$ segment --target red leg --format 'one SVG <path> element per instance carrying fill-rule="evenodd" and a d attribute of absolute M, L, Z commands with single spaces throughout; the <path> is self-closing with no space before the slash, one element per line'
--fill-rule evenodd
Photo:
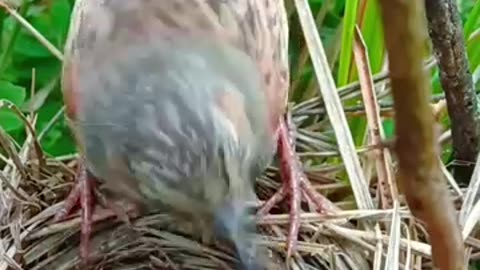
<path fill-rule="evenodd" d="M 299 161 L 296 156 L 293 142 L 294 138 L 290 133 L 286 122 L 281 120 L 279 129 L 278 150 L 281 162 L 280 171 L 280 175 L 284 183 L 285 189 L 287 189 L 287 194 L 289 194 L 290 204 L 290 226 L 288 234 L 287 249 L 287 258 L 290 257 L 297 243 L 297 238 L 300 226 L 300 212 L 301 196 L 300 183 L 302 171 L 299 168 Z"/>
<path fill-rule="evenodd" d="M 83 160 L 79 162 L 76 182 L 74 187 L 66 199 L 63 208 L 55 217 L 55 221 L 57 222 L 65 220 L 79 202 L 81 209 L 81 225 L 80 248 L 80 255 L 84 266 L 88 265 L 90 252 L 89 247 L 93 221 L 94 222 L 100 221 L 117 216 L 123 221 L 128 222 L 128 215 L 136 211 L 135 207 L 132 205 L 127 205 L 125 209 L 121 209 L 114 203 L 109 201 L 100 194 L 96 195 L 96 189 L 98 182 L 95 177 L 88 173 Z M 97 211 L 93 216 L 94 205 L 98 202 L 108 209 Z"/>
<path fill-rule="evenodd" d="M 89 246 L 92 224 L 92 215 L 95 201 L 94 198 L 94 192 L 97 182 L 97 180 L 88 173 L 86 169 L 83 161 L 80 161 L 78 166 L 77 177 L 75 185 L 65 201 L 63 209 L 54 217 L 56 222 L 66 219 L 78 203 L 80 203 L 81 211 L 81 237 L 80 254 L 83 262 L 88 264 Z"/>
<path fill-rule="evenodd" d="M 257 214 L 262 215 L 266 215 L 275 204 L 279 202 L 287 195 L 289 196 L 290 206 L 290 224 L 287 241 L 287 257 L 289 258 L 296 248 L 298 234 L 300 226 L 300 213 L 302 194 L 313 202 L 319 212 L 330 211 L 336 211 L 331 202 L 313 189 L 302 169 L 300 161 L 295 152 L 295 145 L 293 133 L 293 127 L 291 122 L 282 118 L 279 125 L 278 152 L 281 162 L 280 171 L 280 175 L 283 181 L 283 185 L 262 207 Z"/>

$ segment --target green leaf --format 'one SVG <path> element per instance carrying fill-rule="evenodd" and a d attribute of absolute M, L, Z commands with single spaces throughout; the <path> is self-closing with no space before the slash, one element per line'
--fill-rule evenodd
<path fill-rule="evenodd" d="M 380 72 L 383 66 L 384 61 L 385 49 L 384 44 L 383 29 L 378 2 L 376 1 L 369 0 L 366 7 L 366 11 L 364 17 L 364 21 L 362 25 L 362 32 L 365 42 L 367 46 L 368 52 L 371 68 L 373 74 Z"/>
<path fill-rule="evenodd" d="M 480 22 L 480 1 L 476 1 L 475 5 L 468 16 L 464 26 L 464 35 L 467 40 L 470 36 L 475 30 Z"/>
<path fill-rule="evenodd" d="M 36 58 L 41 57 L 47 57 L 51 56 L 51 54 L 43 45 L 39 43 L 39 41 L 32 36 L 24 32 L 22 32 L 19 36 L 15 45 L 15 53 L 17 53 L 24 56 Z"/>
<path fill-rule="evenodd" d="M 63 42 L 67 34 L 70 21 L 71 8 L 68 0 L 56 0 L 52 3 L 51 10 L 51 19 L 52 27 L 54 27 L 55 31 L 58 35 L 59 42 Z"/>
<path fill-rule="evenodd" d="M 21 119 L 15 113 L 10 110 L 6 108 L 1 108 L 0 111 L 0 125 L 5 131 L 9 132 L 23 128 L 23 123 Z"/>
<path fill-rule="evenodd" d="M 356 21 L 357 14 L 358 0 L 350 0 L 346 2 L 346 6 L 345 15 L 343 21 L 342 44 L 340 55 L 339 70 L 337 80 L 337 86 L 339 87 L 345 85 L 349 82 L 349 76 L 352 59 L 353 37 Z"/>
<path fill-rule="evenodd" d="M 26 95 L 26 89 L 23 87 L 15 85 L 11 82 L 5 81 L 0 80 L 0 99 L 4 99 L 8 100 L 14 104 L 18 106 L 19 106 L 25 101 Z"/>
<path fill-rule="evenodd" d="M 385 131 L 385 135 L 386 139 L 390 139 L 394 137 L 395 131 L 395 127 L 394 120 L 392 119 L 384 119 L 382 123 L 384 131 Z"/>
<path fill-rule="evenodd" d="M 17 78 L 30 81 L 32 76 L 32 69 L 35 68 L 36 79 L 35 80 L 36 88 L 41 87 L 50 82 L 54 78 L 58 76 L 61 68 L 61 63 L 57 59 L 53 57 L 41 59 L 36 59 L 30 61 L 19 63 L 19 68 L 17 71 Z"/>
<path fill-rule="evenodd" d="M 441 85 L 438 69 L 434 72 L 434 74 L 431 79 L 431 83 L 433 91 L 433 94 L 438 94 L 443 92 L 443 89 Z"/>
<path fill-rule="evenodd" d="M 16 21 L 10 17 L 5 20 L 4 29 L 8 29 L 1 35 L 6 35 L 2 39 L 2 50 L 0 54 L 0 78 L 3 78 L 3 74 L 6 68 L 11 64 L 13 52 L 21 29 L 21 25 Z M 18 13 L 23 16 L 27 11 L 30 4 L 23 4 Z"/>
<path fill-rule="evenodd" d="M 70 135 L 70 131 L 65 121 L 58 121 L 53 127 L 45 136 L 41 142 L 43 149 L 49 154 L 55 156 L 63 155 L 73 153 L 75 152 L 75 145 L 73 140 Z M 55 114 L 59 111 L 62 106 L 62 103 L 50 99 L 40 108 L 38 116 L 38 123 L 36 128 L 37 132 L 41 132 L 46 126 L 50 121 Z"/>

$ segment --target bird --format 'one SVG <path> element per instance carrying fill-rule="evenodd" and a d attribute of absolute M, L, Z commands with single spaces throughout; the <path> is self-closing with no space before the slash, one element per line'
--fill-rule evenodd
<path fill-rule="evenodd" d="M 246 269 L 258 269 L 246 239 L 254 224 L 247 222 L 247 202 L 256 199 L 254 188 L 255 180 L 272 161 L 276 152 L 279 156 L 282 187 L 258 211 L 259 216 L 267 214 L 274 205 L 288 195 L 290 203 L 290 226 L 288 240 L 288 254 L 294 253 L 299 226 L 300 205 L 303 193 L 322 208 L 301 168 L 300 159 L 296 156 L 292 123 L 287 116 L 289 80 L 288 23 L 284 1 L 277 0 L 76 0 L 64 52 L 65 56 L 62 74 L 62 86 L 67 118 L 81 156 L 75 185 L 55 219 L 59 221 L 66 218 L 79 201 L 82 211 L 81 244 L 81 258 L 87 261 L 96 186 L 102 181 L 108 191 L 137 205 L 150 209 L 164 208 L 185 215 L 207 233 L 218 232 L 233 242 Z"/>

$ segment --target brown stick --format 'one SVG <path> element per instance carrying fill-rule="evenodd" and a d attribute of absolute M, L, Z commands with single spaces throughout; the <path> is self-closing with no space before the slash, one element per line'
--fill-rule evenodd
<path fill-rule="evenodd" d="M 439 63 L 440 77 L 441 84 L 446 96 L 448 112 L 451 120 L 452 137 L 454 157 L 458 162 L 454 162 L 454 175 L 456 180 L 465 184 L 469 183 L 476 159 L 479 147 L 480 115 L 471 73 L 469 69 L 465 48 L 462 25 L 456 2 L 456 0 L 426 0 L 425 4 L 430 36 L 433 44 L 433 51 Z"/>
<path fill-rule="evenodd" d="M 388 52 L 390 73 L 394 103 L 397 139 L 395 148 L 399 163 L 398 182 L 401 185 L 412 213 L 426 223 L 432 248 L 433 264 L 443 270 L 458 270 L 465 269 L 463 252 L 464 248 L 456 215 L 442 175 L 438 164 L 434 132 L 434 119 L 429 103 L 431 90 L 422 67 L 422 57 L 425 50 L 424 44 L 426 27 L 422 19 L 424 8 L 422 1 L 389 0 L 381 0 L 381 4 L 386 42 Z"/>
<path fill-rule="evenodd" d="M 375 91 L 368 55 L 367 48 L 361 33 L 360 29 L 356 26 L 354 45 L 353 44 L 354 57 L 356 62 L 361 88 L 362 96 L 364 103 L 370 138 L 370 143 L 374 145 L 381 145 L 385 138 L 385 136 L 381 122 L 378 101 Z M 381 200 L 380 204 L 383 209 L 388 209 L 393 207 L 393 198 L 397 199 L 396 183 L 392 182 L 392 173 L 390 169 L 391 160 L 390 151 L 388 148 L 379 148 L 374 150 L 375 159 L 378 182 L 378 188 Z"/>

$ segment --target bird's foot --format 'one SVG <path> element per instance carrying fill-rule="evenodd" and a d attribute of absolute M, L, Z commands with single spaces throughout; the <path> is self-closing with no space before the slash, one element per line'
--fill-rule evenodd
<path fill-rule="evenodd" d="M 88 173 L 86 169 L 83 161 L 80 161 L 78 167 L 75 185 L 64 202 L 64 205 L 60 212 L 55 217 L 55 221 L 58 222 L 67 218 L 69 214 L 72 212 L 79 202 L 81 211 L 81 222 L 80 255 L 83 263 L 88 265 L 89 244 L 92 227 L 92 214 L 95 202 L 95 188 L 97 184 L 97 180 Z"/>
<path fill-rule="evenodd" d="M 90 256 L 90 238 L 92 230 L 92 223 L 108 219 L 113 217 L 117 217 L 125 222 L 129 222 L 128 214 L 126 210 L 121 209 L 114 203 L 110 202 L 101 194 L 97 190 L 98 182 L 96 178 L 88 172 L 83 161 L 79 161 L 76 178 L 76 181 L 73 188 L 66 199 L 62 208 L 54 217 L 54 222 L 60 222 L 68 218 L 69 216 L 77 206 L 79 204 L 81 211 L 81 224 L 80 247 L 80 255 L 83 266 L 87 267 L 91 259 Z M 106 208 L 94 213 L 94 208 L 97 203 L 99 203 Z"/>
<path fill-rule="evenodd" d="M 264 204 L 258 212 L 258 215 L 265 215 L 278 203 L 288 196 L 290 204 L 289 230 L 287 240 L 287 258 L 289 258 L 296 249 L 298 235 L 300 227 L 300 216 L 302 196 L 306 198 L 313 203 L 317 211 L 321 213 L 333 212 L 336 211 L 335 206 L 326 198 L 314 190 L 304 172 L 299 159 L 295 151 L 295 146 L 293 132 L 293 125 L 289 119 L 281 119 L 279 128 L 278 149 L 279 157 L 281 162 L 280 169 L 280 174 L 283 182 L 281 188 L 268 200 Z"/>

